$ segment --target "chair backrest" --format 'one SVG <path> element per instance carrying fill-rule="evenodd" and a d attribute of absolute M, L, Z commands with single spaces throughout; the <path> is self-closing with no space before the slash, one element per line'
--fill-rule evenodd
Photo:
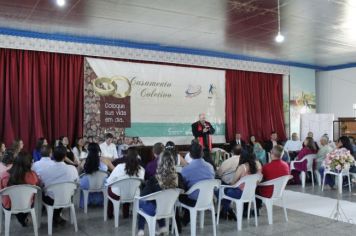
<path fill-rule="evenodd" d="M 108 173 L 103 171 L 97 171 L 91 174 L 85 174 L 86 177 L 87 175 L 89 182 L 89 189 L 87 190 L 96 190 L 101 191 L 99 190 L 103 189 L 105 178 L 109 177 L 108 176 Z"/>
<path fill-rule="evenodd" d="M 77 183 L 73 182 L 65 182 L 61 183 L 58 183 L 50 185 L 49 186 L 45 188 L 46 192 L 50 192 L 53 194 L 54 198 L 54 206 L 68 206 L 73 203 L 72 202 L 72 197 L 74 194 L 77 187 Z"/>
<path fill-rule="evenodd" d="M 137 196 L 139 188 L 142 182 L 143 181 L 139 178 L 133 177 L 135 178 L 130 178 L 119 180 L 108 185 L 109 186 L 113 188 L 118 188 L 120 192 L 120 201 L 124 201 L 122 202 L 129 201 L 134 201 L 135 196 Z"/>
<path fill-rule="evenodd" d="M 272 186 L 273 184 L 273 192 L 271 198 L 275 199 L 280 198 L 282 197 L 286 186 L 289 180 L 292 176 L 290 175 L 285 175 L 287 176 L 282 176 L 278 178 L 268 181 Z"/>
<path fill-rule="evenodd" d="M 261 178 L 261 175 L 259 174 L 254 174 L 252 175 L 248 175 L 240 179 L 239 183 L 240 183 L 239 185 L 244 183 L 244 187 L 243 192 L 241 196 L 240 200 L 246 201 L 246 200 L 250 201 L 251 200 L 255 197 L 255 194 L 257 183 Z"/>
<path fill-rule="evenodd" d="M 142 198 L 140 199 L 147 201 L 155 201 L 156 203 L 156 215 L 154 215 L 158 218 L 166 218 L 173 215 L 174 217 L 174 212 L 175 202 L 176 202 L 181 191 L 181 189 L 168 189 L 166 190 L 160 191 L 149 195 Z"/>
<path fill-rule="evenodd" d="M 39 188 L 35 186 L 31 185 L 23 184 L 25 185 L 16 185 L 5 188 L 0 192 L 1 195 L 8 195 L 11 201 L 11 211 L 19 211 L 17 212 L 25 211 L 31 209 L 32 201 L 34 194 L 37 194 Z"/>
<path fill-rule="evenodd" d="M 230 157 L 229 153 L 225 150 L 221 148 L 212 148 L 211 151 L 213 160 L 216 166 L 220 166 L 222 162 Z"/>
<path fill-rule="evenodd" d="M 306 159 L 307 161 L 307 170 L 309 171 L 313 171 L 313 163 L 315 158 L 316 160 L 316 154 L 310 154 L 306 155 L 303 159 Z"/>
<path fill-rule="evenodd" d="M 192 186 L 188 191 L 189 192 L 193 192 L 199 189 L 199 193 L 197 201 L 195 207 L 199 209 L 200 208 L 205 208 L 210 206 L 213 200 L 214 193 L 214 189 L 219 187 L 221 183 L 221 181 L 216 179 L 208 179 L 210 180 L 206 180 L 200 181 Z"/>

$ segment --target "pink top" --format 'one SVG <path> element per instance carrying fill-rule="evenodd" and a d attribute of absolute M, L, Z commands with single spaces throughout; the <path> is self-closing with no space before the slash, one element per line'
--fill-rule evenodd
<path fill-rule="evenodd" d="M 301 160 L 307 155 L 311 154 L 315 154 L 316 152 L 316 150 L 312 150 L 306 147 L 303 147 L 301 151 L 299 152 L 297 157 L 296 160 Z M 295 163 L 294 166 L 296 170 L 301 171 L 306 171 L 307 169 L 307 160 L 302 161 L 304 162 L 299 163 Z"/>
<path fill-rule="evenodd" d="M 0 164 L 0 175 L 1 177 L 3 173 L 8 170 L 12 167 L 12 164 L 10 164 L 7 166 L 5 166 L 1 161 Z"/>

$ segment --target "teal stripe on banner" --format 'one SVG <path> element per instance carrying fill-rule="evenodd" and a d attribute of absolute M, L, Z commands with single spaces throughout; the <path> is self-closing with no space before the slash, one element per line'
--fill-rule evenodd
<path fill-rule="evenodd" d="M 192 136 L 191 127 L 191 123 L 131 123 L 131 128 L 125 128 L 125 135 L 133 137 L 137 136 L 142 137 L 158 137 L 181 136 Z M 225 135 L 225 123 L 220 124 L 212 124 L 215 129 L 215 135 Z"/>

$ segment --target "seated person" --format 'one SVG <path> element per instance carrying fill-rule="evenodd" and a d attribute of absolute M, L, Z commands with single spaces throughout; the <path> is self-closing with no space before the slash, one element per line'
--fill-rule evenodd
<path fill-rule="evenodd" d="M 106 182 L 110 184 L 117 181 L 133 177 L 138 178 L 144 180 L 145 173 L 145 169 L 140 166 L 140 162 L 138 156 L 137 150 L 135 147 L 131 147 L 127 150 L 127 154 L 125 157 L 125 162 L 117 165 L 108 178 Z M 116 187 L 112 187 L 114 188 L 109 188 L 108 193 L 112 199 L 120 200 L 120 190 Z M 129 218 L 129 204 L 123 204 L 123 214 L 124 218 Z M 113 217 L 113 206 L 110 200 L 108 206 L 108 217 L 111 218 Z"/>
<path fill-rule="evenodd" d="M 259 161 L 257 161 L 255 155 L 250 151 L 242 151 L 240 156 L 239 165 L 234 175 L 230 184 L 230 185 L 234 185 L 235 184 L 242 178 L 248 175 L 259 173 L 261 173 L 261 169 L 262 167 Z M 224 199 L 221 201 L 222 207 L 221 213 L 222 218 L 231 218 L 235 220 L 236 220 L 236 215 L 230 206 L 231 202 L 230 200 Z M 244 188 L 244 184 L 240 185 L 235 188 L 226 189 L 225 194 L 230 197 L 238 199 L 240 198 L 243 192 Z M 246 214 L 246 211 L 244 211 L 244 214 Z"/>
<path fill-rule="evenodd" d="M 262 167 L 263 182 L 264 182 L 278 178 L 290 174 L 290 170 L 288 164 L 285 162 L 281 160 L 283 153 L 283 147 L 280 145 L 276 145 L 278 146 L 273 147 L 271 151 L 271 157 L 272 161 Z M 256 193 L 259 195 L 264 197 L 269 198 L 272 196 L 273 190 L 273 186 L 261 186 L 256 188 Z M 260 199 L 256 199 L 257 206 L 257 210 L 259 210 L 260 209 L 262 205 L 262 201 Z"/>
<path fill-rule="evenodd" d="M 105 140 L 104 142 L 100 144 L 101 153 L 101 157 L 109 160 L 112 161 L 118 158 L 118 153 L 116 147 L 117 146 L 113 143 L 113 139 L 114 137 L 111 133 L 107 133 L 105 136 Z"/>
<path fill-rule="evenodd" d="M 183 157 L 179 154 L 175 145 L 174 142 L 170 141 L 169 140 L 166 144 L 165 149 L 171 152 L 173 156 L 175 159 L 175 165 L 178 166 L 184 166 L 188 164 Z"/>
<path fill-rule="evenodd" d="M 186 190 L 187 190 L 195 184 L 203 180 L 214 179 L 215 173 L 212 165 L 206 162 L 202 157 L 203 153 L 202 152 L 202 146 L 198 143 L 194 142 L 190 148 L 190 154 L 193 159 L 190 164 L 184 167 L 183 168 L 181 173 Z M 183 194 L 179 195 L 179 200 L 183 203 L 189 206 L 195 206 L 197 198 L 199 193 L 196 191 L 189 195 Z M 186 225 L 190 221 L 189 212 L 186 210 L 184 216 L 182 220 L 183 225 Z"/>
<path fill-rule="evenodd" d="M 153 150 L 154 159 L 147 163 L 145 170 L 145 178 L 146 180 L 150 178 L 150 177 L 155 175 L 156 174 L 156 170 L 158 165 L 159 159 L 160 154 L 164 151 L 164 145 L 161 143 L 154 143 L 152 152 Z"/>
<path fill-rule="evenodd" d="M 52 152 L 52 148 L 48 145 L 44 145 L 41 149 L 41 153 L 40 153 L 42 158 L 38 161 L 33 163 L 32 170 L 35 171 L 39 178 L 42 179 L 42 172 L 47 170 L 46 169 L 50 166 L 55 164 L 55 163 L 52 159 L 51 161 Z"/>
<path fill-rule="evenodd" d="M 77 170 L 73 165 L 68 165 L 64 163 L 66 156 L 67 152 L 67 148 L 59 144 L 54 150 L 53 156 L 54 160 L 54 165 L 48 165 L 47 168 L 42 170 L 40 175 L 40 179 L 45 188 L 50 185 L 59 183 L 70 182 L 77 182 L 79 178 Z M 53 217 L 53 223 L 56 227 L 56 225 L 63 225 L 67 222 L 60 216 L 62 209 L 55 209 Z M 43 200 L 46 204 L 50 205 L 54 205 L 54 197 L 53 193 L 49 192 L 43 192 Z"/>
<path fill-rule="evenodd" d="M 145 196 L 159 191 L 178 187 L 178 176 L 176 172 L 174 159 L 169 151 L 165 151 L 161 153 L 159 158 L 157 170 L 154 176 L 152 176 L 147 180 L 145 185 L 141 192 L 141 196 Z M 145 213 L 153 216 L 155 214 L 156 204 L 154 201 L 139 201 L 139 208 L 143 210 Z M 145 220 L 142 216 L 138 216 L 138 236 L 143 236 L 144 234 Z M 158 220 L 159 229 L 155 232 L 159 235 L 167 232 L 169 230 L 165 226 L 165 219 Z"/>
<path fill-rule="evenodd" d="M 236 133 L 235 135 L 235 139 L 230 142 L 230 147 L 232 151 L 233 149 L 236 145 L 240 145 L 243 149 L 244 148 L 246 144 L 244 140 L 242 140 L 241 135 L 240 133 Z"/>
<path fill-rule="evenodd" d="M 39 161 L 41 158 L 41 150 L 42 146 L 47 145 L 48 145 L 47 140 L 45 138 L 41 137 L 42 138 L 39 138 L 36 144 L 35 150 L 34 148 L 32 155 L 33 157 L 33 162 Z"/>
<path fill-rule="evenodd" d="M 302 148 L 302 143 L 298 138 L 298 136 L 296 132 L 292 133 L 292 139 L 287 141 L 284 146 L 284 149 L 288 152 L 291 159 L 292 161 L 297 156 L 299 152 Z"/>
<path fill-rule="evenodd" d="M 327 136 L 322 136 L 320 140 L 321 147 L 320 148 L 317 153 L 316 164 L 316 169 L 319 170 L 321 168 L 322 164 L 325 159 L 326 155 L 332 151 L 332 148 L 328 145 L 329 141 Z"/>
<path fill-rule="evenodd" d="M 305 141 L 304 142 L 304 146 L 297 156 L 296 161 L 302 160 L 306 155 L 312 154 L 316 154 L 317 150 L 316 149 L 314 140 L 310 137 L 306 137 Z M 305 161 L 298 163 L 294 163 L 294 168 L 291 173 L 293 176 L 293 183 L 296 184 L 301 184 L 301 182 L 299 176 L 300 172 L 303 171 L 307 171 L 307 160 L 303 160 Z"/>
<path fill-rule="evenodd" d="M 313 132 L 310 131 L 307 133 L 307 137 L 309 137 L 313 139 L 314 140 L 313 136 Z M 318 143 L 314 141 L 314 144 L 317 151 L 319 150 L 319 148 Z M 304 147 L 305 146 L 304 141 L 302 145 Z"/>
<path fill-rule="evenodd" d="M 39 183 L 38 177 L 37 177 L 36 173 L 31 170 L 32 162 L 32 156 L 25 152 L 20 151 L 15 159 L 11 169 L 2 173 L 0 184 L 0 188 L 3 189 L 10 186 L 23 184 L 36 185 Z M 21 225 L 24 227 L 28 226 L 30 222 L 29 213 L 17 213 L 16 216 Z M 6 196 L 2 196 L 2 203 L 4 208 L 10 210 L 11 208 L 11 202 L 10 197 L 5 195 Z"/>
<path fill-rule="evenodd" d="M 188 165 L 192 160 L 193 160 L 191 156 L 189 151 L 188 151 L 185 156 L 184 158 Z M 195 143 L 199 144 L 199 140 L 197 139 L 193 139 L 191 142 L 191 146 L 194 142 Z"/>
<path fill-rule="evenodd" d="M 230 184 L 238 167 L 240 155 L 241 153 L 241 145 L 236 145 L 233 149 L 233 156 L 224 161 L 218 169 L 217 172 L 218 177 L 222 179 L 223 184 Z"/>
<path fill-rule="evenodd" d="M 14 152 L 12 149 L 6 149 L 6 150 L 3 155 L 2 159 L 0 163 L 0 175 L 1 177 L 3 173 L 9 170 L 12 166 L 15 159 Z"/>

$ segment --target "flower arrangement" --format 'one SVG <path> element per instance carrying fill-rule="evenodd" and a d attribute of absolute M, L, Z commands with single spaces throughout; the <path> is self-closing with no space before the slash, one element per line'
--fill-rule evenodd
<path fill-rule="evenodd" d="M 325 168 L 335 171 L 339 172 L 345 169 L 349 169 L 350 167 L 351 166 L 355 164 L 355 160 L 353 156 L 351 155 L 350 151 L 345 148 L 340 148 L 342 149 L 337 149 L 327 154 L 327 155 L 324 161 Z"/>

